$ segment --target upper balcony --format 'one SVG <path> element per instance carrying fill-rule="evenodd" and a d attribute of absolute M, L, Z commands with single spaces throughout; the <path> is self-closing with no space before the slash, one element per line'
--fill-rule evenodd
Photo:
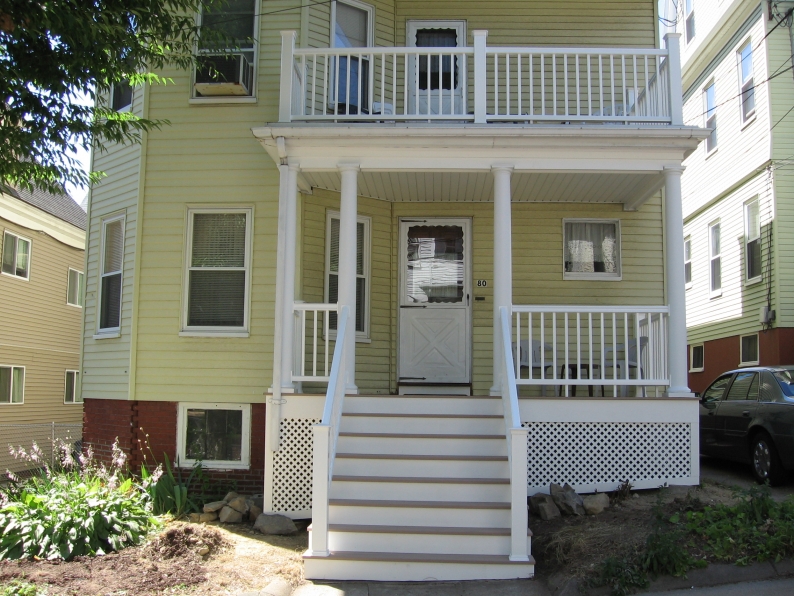
<path fill-rule="evenodd" d="M 469 124 L 508 123 L 516 124 L 682 126 L 681 77 L 678 34 L 668 34 L 666 49 L 559 47 L 508 47 L 487 45 L 487 31 L 473 31 L 474 47 L 418 47 L 295 48 L 295 31 L 283 31 L 282 36 L 281 78 L 279 123 L 383 123 L 416 122 Z"/>

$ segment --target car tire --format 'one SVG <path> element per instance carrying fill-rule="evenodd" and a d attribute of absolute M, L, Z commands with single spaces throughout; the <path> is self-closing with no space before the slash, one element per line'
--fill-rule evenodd
<path fill-rule="evenodd" d="M 763 432 L 755 434 L 752 438 L 750 446 L 750 457 L 752 470 L 757 482 L 762 484 L 768 481 L 771 486 L 777 486 L 784 483 L 787 479 L 788 475 L 786 471 L 783 467 L 774 444 L 769 435 Z"/>

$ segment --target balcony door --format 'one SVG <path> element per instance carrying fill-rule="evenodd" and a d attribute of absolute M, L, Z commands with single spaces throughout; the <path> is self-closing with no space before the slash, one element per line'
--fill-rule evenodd
<path fill-rule="evenodd" d="M 369 74 L 370 66 L 367 58 L 355 56 L 341 56 L 332 65 L 332 78 L 337 80 L 330 85 L 335 91 L 329 101 L 331 111 L 337 103 L 337 114 L 352 114 L 369 113 Z M 333 48 L 365 48 L 373 45 L 372 25 L 373 15 L 372 6 L 356 0 L 336 0 L 331 5 L 331 22 L 332 26 L 331 39 Z"/>
<path fill-rule="evenodd" d="M 399 368 L 399 380 L 401 384 L 466 384 L 470 383 L 471 341 L 470 258 L 471 250 L 470 219 L 407 219 L 400 222 L 400 239 Z"/>
<path fill-rule="evenodd" d="M 462 115 L 466 113 L 465 105 L 466 71 L 473 68 L 473 64 L 464 65 L 461 56 L 443 55 L 409 56 L 408 71 L 408 106 L 410 114 L 447 115 Z M 464 47 L 466 43 L 466 21 L 407 21 L 407 47 L 449 48 Z"/>

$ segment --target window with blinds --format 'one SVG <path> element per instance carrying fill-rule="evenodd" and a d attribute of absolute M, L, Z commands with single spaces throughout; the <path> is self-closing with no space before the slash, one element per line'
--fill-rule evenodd
<path fill-rule="evenodd" d="M 359 217 L 357 223 L 356 266 L 356 302 L 355 325 L 357 337 L 369 338 L 369 308 L 368 301 L 370 278 L 369 256 L 371 219 L 367 217 Z M 327 217 L 326 242 L 327 246 L 326 263 L 326 291 L 325 302 L 330 303 L 338 303 L 339 241 L 340 220 L 338 212 L 329 212 Z M 333 330 L 337 329 L 337 317 L 335 312 L 330 314 L 329 328 Z"/>
<path fill-rule="evenodd" d="M 190 212 L 189 255 L 186 287 L 187 291 L 185 328 L 189 330 L 244 330 L 247 326 L 247 311 L 249 276 L 250 209 L 226 211 L 210 210 L 194 210 Z"/>
<path fill-rule="evenodd" d="M 116 217 L 103 221 L 103 247 L 100 278 L 100 310 L 99 331 L 114 331 L 120 329 L 124 248 L 124 217 Z"/>

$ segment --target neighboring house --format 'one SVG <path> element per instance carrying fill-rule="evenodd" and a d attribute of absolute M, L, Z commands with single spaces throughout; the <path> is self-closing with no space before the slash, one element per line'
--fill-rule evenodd
<path fill-rule="evenodd" d="M 582 492 L 612 490 L 627 479 L 636 488 L 699 483 L 697 402 L 687 386 L 680 165 L 708 133 L 700 126 L 683 125 L 678 39 L 674 33 L 660 50 L 654 1 L 551 3 L 348 0 L 302 6 L 297 0 L 265 3 L 238 0 L 219 15 L 204 15 L 204 26 L 224 27 L 239 40 L 230 55 L 217 48 L 200 48 L 214 68 L 164 72 L 173 85 L 114 90 L 105 100 L 116 109 L 171 122 L 136 145 L 95 152 L 94 168 L 109 174 L 91 192 L 83 363 L 84 439 L 102 452 L 118 437 L 133 464 L 164 453 L 184 467 L 201 461 L 209 475 L 249 492 L 264 492 L 265 510 L 314 520 L 305 573 L 312 578 L 387 579 L 528 577 L 534 573 L 527 528 L 526 496 L 567 481 Z"/>
<path fill-rule="evenodd" d="M 684 122 L 711 129 L 710 137 L 685 161 L 686 171 L 682 177 L 687 291 L 687 314 L 690 388 L 702 392 L 720 373 L 741 366 L 794 363 L 794 287 L 791 225 L 794 219 L 794 76 L 792 65 L 791 11 L 794 2 L 687 0 L 687 17 L 681 17 L 684 103 Z"/>
<path fill-rule="evenodd" d="M 0 230 L 2 234 L 0 278 L 0 302 L 2 306 L 2 324 L 0 330 L 0 468 L 15 467 L 9 460 L 8 443 L 30 448 L 32 439 L 39 442 L 45 453 L 49 452 L 53 428 L 59 438 L 79 439 L 83 413 L 79 372 L 82 318 L 86 214 L 66 193 L 57 194 L 0 187 Z M 74 426 L 71 433 L 66 433 L 68 423 Z"/>

